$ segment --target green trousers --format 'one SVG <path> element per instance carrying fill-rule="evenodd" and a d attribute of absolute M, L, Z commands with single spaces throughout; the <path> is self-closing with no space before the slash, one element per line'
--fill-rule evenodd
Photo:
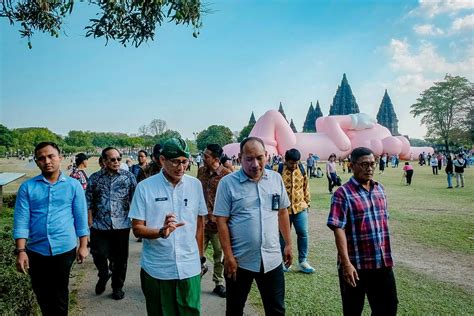
<path fill-rule="evenodd" d="M 147 314 L 151 316 L 189 315 L 200 315 L 200 294 L 201 290 L 200 286 L 201 280 L 200 275 L 181 280 L 162 280 L 156 279 L 151 276 L 142 269 L 140 273 L 141 283 L 141 287 L 145 297 L 146 301 Z"/>
<path fill-rule="evenodd" d="M 213 259 L 214 263 L 213 276 L 213 282 L 217 285 L 225 285 L 224 278 L 224 274 L 223 255 L 223 251 L 219 239 L 218 232 L 214 232 L 205 230 L 204 235 L 204 253 L 207 248 L 209 243 L 211 243 L 213 250 Z"/>

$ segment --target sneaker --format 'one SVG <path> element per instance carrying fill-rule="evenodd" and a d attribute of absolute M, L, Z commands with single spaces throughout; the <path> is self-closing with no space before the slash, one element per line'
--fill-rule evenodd
<path fill-rule="evenodd" d="M 109 275 L 105 278 L 99 278 L 99 279 L 96 285 L 95 290 L 96 295 L 100 295 L 101 294 L 105 291 L 106 287 L 106 285 L 112 274 L 109 271 Z"/>
<path fill-rule="evenodd" d="M 312 267 L 311 267 L 307 261 L 302 261 L 304 262 L 299 263 L 299 270 L 300 272 L 309 274 L 314 272 L 316 270 Z"/>
<path fill-rule="evenodd" d="M 287 265 L 283 264 L 283 272 L 290 272 L 291 270 L 291 266 L 287 267 L 285 266 Z"/>
<path fill-rule="evenodd" d="M 125 294 L 121 288 L 116 288 L 118 289 L 113 289 L 112 298 L 116 300 L 120 300 L 123 299 Z"/>
<path fill-rule="evenodd" d="M 224 286 L 222 285 L 216 285 L 216 286 L 213 291 L 213 293 L 214 293 L 223 298 L 227 297 L 226 296 L 226 290 Z"/>

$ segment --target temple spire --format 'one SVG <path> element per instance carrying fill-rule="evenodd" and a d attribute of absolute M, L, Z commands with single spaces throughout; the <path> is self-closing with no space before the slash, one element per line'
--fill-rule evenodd
<path fill-rule="evenodd" d="M 353 94 L 345 73 L 344 72 L 341 84 L 336 91 L 336 95 L 334 96 L 332 106 L 331 104 L 329 115 L 344 115 L 348 114 L 359 113 L 359 108 L 355 98 Z"/>
<path fill-rule="evenodd" d="M 395 136 L 400 135 L 398 131 L 398 120 L 391 100 L 388 93 L 386 89 L 381 103 L 379 109 L 377 116 L 377 121 L 380 125 L 384 126 L 389 129 L 391 133 Z"/>

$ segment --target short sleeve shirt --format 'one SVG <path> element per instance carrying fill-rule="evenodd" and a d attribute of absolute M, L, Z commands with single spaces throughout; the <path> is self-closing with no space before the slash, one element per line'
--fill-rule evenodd
<path fill-rule="evenodd" d="M 282 256 L 280 247 L 279 236 L 278 210 L 272 210 L 272 199 L 274 194 L 279 195 L 279 209 L 288 208 L 290 203 L 283 181 L 279 173 L 269 170 L 264 170 L 264 174 L 259 181 L 253 181 L 241 170 L 225 177 L 219 182 L 214 209 L 214 216 L 229 217 L 228 224 L 233 254 L 236 258 L 240 268 L 259 273 L 262 262 L 265 273 L 274 269 L 282 263 Z"/>
<path fill-rule="evenodd" d="M 196 239 L 197 217 L 208 215 L 200 181 L 193 177 L 185 175 L 177 185 L 173 186 L 161 172 L 142 181 L 138 185 L 132 201 L 129 218 L 146 221 L 146 226 L 152 228 L 160 228 L 164 225 L 165 216 L 170 213 L 176 214 L 177 221 L 186 223 L 178 228 L 166 239 L 161 238 L 155 239 L 143 239 L 143 248 L 141 260 L 141 266 L 148 274 L 157 279 L 166 280 L 178 279 L 182 280 L 200 274 L 201 268 L 198 245 Z"/>

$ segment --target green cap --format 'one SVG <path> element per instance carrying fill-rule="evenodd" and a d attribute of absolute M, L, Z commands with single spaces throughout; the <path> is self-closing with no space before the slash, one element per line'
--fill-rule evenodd
<path fill-rule="evenodd" d="M 161 155 L 168 159 L 171 159 L 179 157 L 184 157 L 189 158 L 190 156 L 189 148 L 188 148 L 187 144 L 183 139 L 179 138 L 173 138 L 169 139 L 164 143 L 161 151 Z"/>

